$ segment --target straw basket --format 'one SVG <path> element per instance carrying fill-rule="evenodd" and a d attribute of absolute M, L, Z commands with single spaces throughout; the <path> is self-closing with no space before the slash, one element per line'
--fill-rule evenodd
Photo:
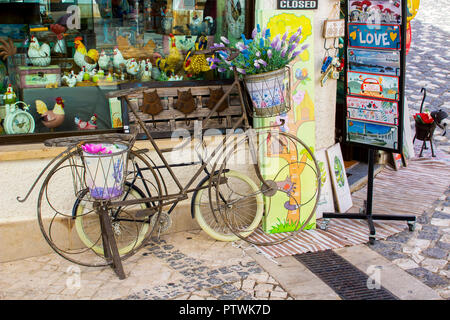
<path fill-rule="evenodd" d="M 99 200 L 108 200 L 116 198 L 122 195 L 124 190 L 124 185 L 128 161 L 129 146 L 123 143 L 99 143 L 95 145 L 106 148 L 104 149 L 110 152 L 94 154 L 87 152 L 83 149 L 82 156 L 85 173 L 84 179 L 92 198 Z"/>
<path fill-rule="evenodd" d="M 253 117 L 271 117 L 290 111 L 290 89 L 288 72 L 288 68 L 281 69 L 264 73 L 252 75 L 248 75 L 244 77 L 244 82 L 251 99 L 253 107 Z"/>

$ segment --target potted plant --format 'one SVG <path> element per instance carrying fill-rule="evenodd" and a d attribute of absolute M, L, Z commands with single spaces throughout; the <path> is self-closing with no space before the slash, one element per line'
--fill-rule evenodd
<path fill-rule="evenodd" d="M 253 107 L 253 112 L 256 117 L 274 116 L 289 111 L 289 84 L 287 75 L 289 70 L 287 67 L 289 63 L 305 50 L 307 49 L 308 45 L 303 45 L 300 49 L 298 46 L 302 38 L 302 31 L 301 27 L 292 35 L 288 37 L 289 33 L 287 30 L 283 35 L 279 34 L 272 37 L 269 29 L 261 29 L 259 25 L 252 32 L 251 39 L 247 39 L 242 33 L 241 37 L 242 41 L 237 42 L 233 47 L 239 50 L 239 54 L 232 61 L 228 61 L 229 55 L 226 50 L 220 52 L 220 48 L 231 47 L 230 41 L 225 37 L 221 36 L 221 43 L 215 43 L 212 48 L 219 49 L 216 53 L 215 57 L 208 59 L 211 69 L 217 69 L 218 72 L 236 71 L 243 79 L 247 90 L 251 98 Z"/>

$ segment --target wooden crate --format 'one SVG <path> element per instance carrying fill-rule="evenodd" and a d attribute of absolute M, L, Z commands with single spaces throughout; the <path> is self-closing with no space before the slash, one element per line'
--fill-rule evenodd
<path fill-rule="evenodd" d="M 201 121 L 207 117 L 210 111 L 206 106 L 209 100 L 210 89 L 217 89 L 222 87 L 225 93 L 229 89 L 230 85 L 213 85 L 211 86 L 185 87 L 144 88 L 138 91 L 134 90 L 130 90 L 131 93 L 127 95 L 130 101 L 136 102 L 140 109 L 142 105 L 144 92 L 150 92 L 157 91 L 162 103 L 164 110 L 153 118 L 152 116 L 141 111 L 138 112 L 139 117 L 146 123 L 147 127 L 151 134 L 157 137 L 169 136 L 174 131 L 178 129 L 194 130 L 195 119 Z M 242 110 L 239 97 L 237 90 L 234 90 L 228 97 L 228 108 L 219 113 L 215 112 L 203 129 L 224 129 L 231 128 L 242 115 Z M 174 104 L 177 102 L 178 90 L 185 91 L 190 89 L 197 106 L 196 110 L 187 116 L 174 108 Z M 129 114 L 130 128 L 131 132 L 143 133 L 133 114 L 129 109 Z M 122 90 L 120 95 L 123 95 L 124 90 Z"/>

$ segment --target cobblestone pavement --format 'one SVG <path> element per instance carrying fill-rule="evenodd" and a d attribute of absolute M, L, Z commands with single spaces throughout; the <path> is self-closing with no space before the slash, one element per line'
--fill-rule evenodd
<path fill-rule="evenodd" d="M 412 31 L 412 43 L 410 51 L 407 57 L 406 82 L 406 94 L 410 111 L 411 128 L 414 135 L 414 122 L 412 115 L 419 111 L 422 100 L 421 88 L 426 87 L 427 93 L 423 108 L 432 111 L 442 109 L 450 115 L 450 99 L 449 84 L 450 54 L 447 49 L 450 42 L 450 27 L 447 16 L 450 9 L 450 0 L 422 0 L 418 15 L 411 21 Z M 414 232 L 405 231 L 390 237 L 385 241 L 378 241 L 375 245 L 370 247 L 435 290 L 445 299 L 450 299 L 450 267 L 449 263 L 450 241 L 450 186 L 443 196 L 437 200 L 432 210 L 425 212 L 423 216 L 419 217 Z M 438 127 L 435 133 L 434 140 L 438 149 L 445 153 L 450 154 L 450 142 L 447 136 L 442 136 L 442 131 Z M 428 147 L 424 152 L 424 157 L 431 157 L 431 151 Z M 416 141 L 416 145 L 422 142 Z"/>

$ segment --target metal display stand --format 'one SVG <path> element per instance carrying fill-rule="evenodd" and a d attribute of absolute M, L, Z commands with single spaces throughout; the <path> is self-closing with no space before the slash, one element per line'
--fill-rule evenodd
<path fill-rule="evenodd" d="M 412 215 L 396 215 L 372 214 L 373 198 L 374 166 L 374 155 L 376 150 L 382 150 L 390 152 L 402 153 L 403 139 L 403 108 L 404 94 L 405 76 L 406 48 L 405 44 L 406 36 L 407 4 L 406 0 L 401 0 L 401 6 L 402 4 L 401 17 L 402 22 L 399 25 L 401 32 L 401 43 L 398 49 L 400 56 L 400 73 L 398 76 L 398 99 L 396 102 L 398 106 L 397 131 L 398 138 L 396 143 L 391 148 L 368 144 L 359 143 L 354 141 L 350 141 L 347 130 L 348 112 L 346 117 L 344 117 L 345 125 L 344 124 L 345 132 L 345 142 L 368 149 L 368 175 L 367 198 L 364 202 L 364 207 L 360 209 L 360 213 L 323 213 L 323 219 L 358 219 L 367 220 L 368 226 L 370 231 L 369 240 L 369 244 L 374 244 L 376 232 L 373 220 L 407 221 L 410 232 L 414 230 L 415 226 L 416 217 Z M 346 39 L 344 47 L 346 57 L 348 53 L 349 39 L 349 18 L 348 5 L 351 0 L 347 0 L 345 3 L 347 15 L 346 16 Z M 354 95 L 348 91 L 348 76 L 347 72 L 348 68 L 348 63 L 347 58 L 345 60 L 345 89 L 346 95 Z M 370 52 L 374 48 L 368 48 Z M 386 4 L 390 1 L 386 0 Z M 367 98 L 371 98 L 369 95 Z"/>

